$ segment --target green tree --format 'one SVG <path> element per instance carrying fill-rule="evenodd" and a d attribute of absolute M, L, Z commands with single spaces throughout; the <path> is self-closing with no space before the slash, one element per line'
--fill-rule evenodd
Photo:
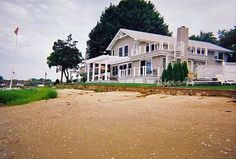
<path fill-rule="evenodd" d="M 3 79 L 3 78 L 4 77 L 0 76 L 0 81 L 4 80 Z"/>
<path fill-rule="evenodd" d="M 73 41 L 72 38 L 72 34 L 68 35 L 66 40 L 62 40 L 58 39 L 54 44 L 52 50 L 53 48 L 53 51 L 47 59 L 47 63 L 50 69 L 52 66 L 56 66 L 57 67 L 56 71 L 58 72 L 61 71 L 61 83 L 63 80 L 63 74 L 65 77 L 67 83 L 69 80 L 69 69 L 78 68 L 78 64 L 82 62 L 82 57 L 81 52 L 77 49 L 76 44 L 77 46 L 77 41 Z"/>
<path fill-rule="evenodd" d="M 174 63 L 173 68 L 173 77 L 174 81 L 180 81 L 180 74 L 179 70 L 178 63 Z"/>
<path fill-rule="evenodd" d="M 228 61 L 231 62 L 235 62 L 236 60 L 236 27 L 235 25 L 234 29 L 230 29 L 229 31 L 225 30 L 220 30 L 218 31 L 219 39 L 219 45 L 223 47 L 227 48 L 234 51 L 235 53 L 231 55 L 233 56 L 229 57 Z"/>
<path fill-rule="evenodd" d="M 162 73 L 162 74 L 161 78 L 162 82 L 166 82 L 167 80 L 167 70 L 165 68 Z"/>
<path fill-rule="evenodd" d="M 184 78 L 188 77 L 188 72 L 189 74 L 187 63 L 185 60 L 182 64 L 182 66 L 184 74 Z"/>
<path fill-rule="evenodd" d="M 167 75 L 166 79 L 167 77 L 167 81 L 169 81 L 173 80 L 173 72 L 172 65 L 173 64 L 169 63 L 167 69 L 166 77 Z"/>
<path fill-rule="evenodd" d="M 164 18 L 160 14 L 155 7 L 150 1 L 140 0 L 121 0 L 118 5 L 111 5 L 107 8 L 105 10 L 101 15 L 100 20 L 97 24 L 91 31 L 89 34 L 89 39 L 87 42 L 87 49 L 86 53 L 88 58 L 93 58 L 102 55 L 113 38 L 120 28 L 130 29 L 134 30 L 147 32 L 160 34 L 165 35 L 171 35 L 168 29 L 168 25 L 164 24 Z"/>
<path fill-rule="evenodd" d="M 185 77 L 183 69 L 181 62 L 178 62 L 179 75 L 180 79 L 178 80 L 183 81 L 184 81 Z"/>
<path fill-rule="evenodd" d="M 217 43 L 217 39 L 214 34 L 213 32 L 206 32 L 200 31 L 200 34 L 198 35 L 194 35 L 190 36 L 189 40 L 190 39 L 193 40 L 202 41 L 209 42 L 215 44 Z"/>

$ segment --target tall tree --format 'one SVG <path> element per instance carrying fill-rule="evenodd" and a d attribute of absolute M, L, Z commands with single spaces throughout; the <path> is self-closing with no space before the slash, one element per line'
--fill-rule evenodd
<path fill-rule="evenodd" d="M 52 66 L 56 66 L 57 67 L 56 71 L 58 72 L 61 71 L 61 83 L 63 80 L 63 74 L 65 77 L 67 83 L 69 80 L 69 69 L 78 68 L 78 64 L 82 62 L 82 57 L 81 52 L 77 49 L 76 44 L 77 46 L 77 41 L 73 41 L 72 39 L 72 35 L 71 34 L 67 36 L 67 39 L 63 40 L 58 39 L 54 44 L 52 50 L 53 48 L 53 51 L 47 59 L 47 63 L 50 69 Z"/>
<path fill-rule="evenodd" d="M 167 69 L 167 74 L 166 72 L 167 76 L 167 81 L 169 81 L 173 80 L 173 70 L 172 65 L 173 64 L 169 63 Z"/>
<path fill-rule="evenodd" d="M 188 72 L 189 74 L 187 63 L 185 60 L 182 64 L 182 66 L 184 74 L 184 78 L 187 77 L 188 77 Z"/>
<path fill-rule="evenodd" d="M 183 69 L 181 62 L 178 62 L 178 66 L 179 74 L 180 79 L 178 80 L 183 81 L 184 81 L 185 77 Z"/>
<path fill-rule="evenodd" d="M 225 30 L 220 30 L 218 31 L 219 39 L 219 45 L 223 46 L 224 47 L 232 50 L 236 52 L 236 25 L 234 29 L 230 29 L 229 31 Z"/>
<path fill-rule="evenodd" d="M 206 32 L 200 31 L 200 34 L 198 35 L 194 35 L 190 36 L 190 39 L 193 40 L 202 41 L 209 42 L 215 44 L 217 43 L 217 39 L 214 34 L 213 32 Z"/>
<path fill-rule="evenodd" d="M 164 19 L 156 9 L 154 5 L 150 1 L 140 0 L 121 0 L 117 6 L 112 4 L 107 8 L 105 10 L 101 15 L 100 20 L 97 24 L 91 31 L 89 35 L 89 39 L 87 42 L 87 48 L 86 57 L 91 58 L 96 57 L 104 53 L 104 52 L 111 41 L 120 28 L 124 28 L 129 29 L 165 35 L 171 35 L 168 29 L 168 25 L 164 24 Z"/>
<path fill-rule="evenodd" d="M 173 68 L 173 77 L 174 81 L 180 81 L 180 74 L 179 70 L 178 63 L 174 63 Z"/>

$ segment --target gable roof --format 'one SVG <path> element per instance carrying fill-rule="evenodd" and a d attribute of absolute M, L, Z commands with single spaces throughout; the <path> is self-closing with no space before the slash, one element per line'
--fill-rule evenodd
<path fill-rule="evenodd" d="M 145 32 L 137 31 L 126 29 L 121 28 L 117 33 L 107 48 L 107 50 L 111 50 L 113 46 L 116 42 L 116 41 L 125 36 L 129 36 L 134 39 L 137 40 L 151 42 L 160 42 L 175 43 L 177 39 L 177 38 L 169 36 L 159 35 L 160 34 L 149 33 Z M 189 40 L 189 46 L 195 46 L 203 48 L 207 48 L 211 50 L 214 50 L 226 52 L 234 52 L 230 50 L 214 44 L 207 42 L 198 41 L 194 40 Z"/>

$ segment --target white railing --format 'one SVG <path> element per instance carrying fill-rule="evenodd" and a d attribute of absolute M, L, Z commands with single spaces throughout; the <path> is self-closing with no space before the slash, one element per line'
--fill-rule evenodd
<path fill-rule="evenodd" d="M 160 73 L 160 69 L 159 67 L 155 69 L 152 68 L 154 67 L 148 68 L 145 66 L 141 66 L 143 67 L 137 67 L 129 68 L 122 70 L 118 70 L 118 78 L 129 77 L 147 76 L 151 76 L 155 77 L 160 76 L 161 72 Z"/>
<path fill-rule="evenodd" d="M 149 53 L 156 52 L 157 51 L 168 50 L 170 49 L 163 49 L 165 48 L 161 49 L 161 47 L 157 48 L 158 49 L 151 50 L 150 46 L 149 49 L 149 50 L 150 51 L 146 52 L 146 46 L 139 46 L 138 49 L 131 49 L 131 56 L 133 56 Z"/>

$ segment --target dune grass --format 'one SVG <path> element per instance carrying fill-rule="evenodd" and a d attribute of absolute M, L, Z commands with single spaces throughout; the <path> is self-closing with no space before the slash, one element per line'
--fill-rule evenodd
<path fill-rule="evenodd" d="M 0 103 L 2 103 L 5 105 L 9 105 L 7 106 L 14 105 L 19 105 L 29 103 L 35 101 L 46 99 L 55 98 L 57 97 L 57 93 L 55 89 L 49 88 L 32 88 L 30 89 L 10 90 L 8 90 L 0 91 Z"/>

